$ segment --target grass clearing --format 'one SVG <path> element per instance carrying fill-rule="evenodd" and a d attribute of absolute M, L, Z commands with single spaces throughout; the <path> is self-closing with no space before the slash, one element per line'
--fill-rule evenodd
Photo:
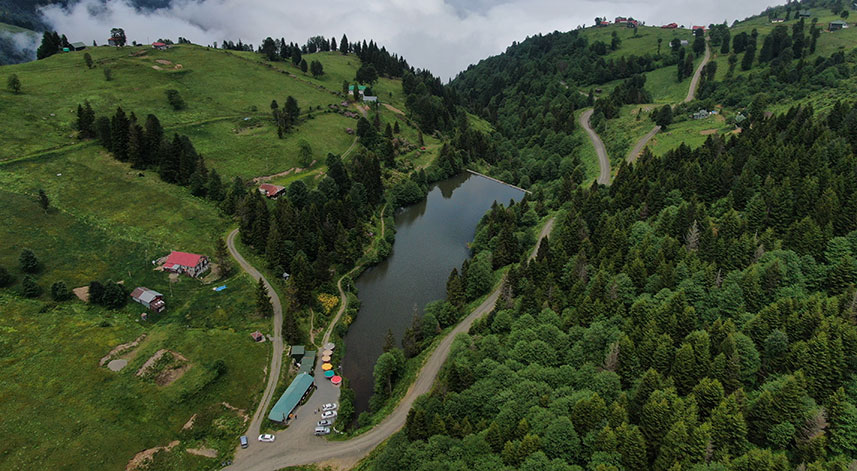
<path fill-rule="evenodd" d="M 661 132 L 654 136 L 649 142 L 648 146 L 653 153 L 659 156 L 664 154 L 668 151 L 674 149 L 683 143 L 692 148 L 700 147 L 709 136 L 712 131 L 716 134 L 724 135 L 733 131 L 734 127 L 725 124 L 724 116 L 721 114 L 715 116 L 711 116 L 705 119 L 697 120 L 689 119 L 671 124 L 666 131 Z"/>
<path fill-rule="evenodd" d="M 692 42 L 694 33 L 688 29 L 665 29 L 655 26 L 639 26 L 635 37 L 633 28 L 629 28 L 624 25 L 612 25 L 607 27 L 588 27 L 581 31 L 582 35 L 587 38 L 590 42 L 601 41 L 610 46 L 613 32 L 616 32 L 621 41 L 620 47 L 616 50 L 608 53 L 604 59 L 617 59 L 623 56 L 635 55 L 640 56 L 647 54 L 656 55 L 658 51 L 658 39 L 662 39 L 661 48 L 661 54 L 667 54 L 670 50 L 669 42 L 674 38 L 685 39 Z"/>

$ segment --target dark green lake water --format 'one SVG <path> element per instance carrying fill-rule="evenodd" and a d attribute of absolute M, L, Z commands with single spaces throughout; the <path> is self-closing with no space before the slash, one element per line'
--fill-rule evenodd
<path fill-rule="evenodd" d="M 381 355 L 385 333 L 391 328 L 399 347 L 404 332 L 411 322 L 414 312 L 421 313 L 424 306 L 431 301 L 445 298 L 446 282 L 452 269 L 460 266 L 471 255 L 467 245 L 473 239 L 478 222 L 495 201 L 508 205 L 510 200 L 518 201 L 524 196 L 521 191 L 485 178 L 468 174 L 463 174 L 437 183 L 422 202 L 403 209 L 395 216 L 396 238 L 391 255 L 381 263 L 365 271 L 356 281 L 361 303 L 361 308 L 346 337 L 346 353 L 342 366 L 342 373 L 349 378 L 351 387 L 355 390 L 357 413 L 367 410 L 373 387 L 373 370 L 376 359 Z"/>

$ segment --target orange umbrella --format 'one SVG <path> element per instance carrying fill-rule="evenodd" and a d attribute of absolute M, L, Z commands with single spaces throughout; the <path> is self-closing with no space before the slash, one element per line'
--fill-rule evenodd
<path fill-rule="evenodd" d="M 329 363 L 324 363 L 322 366 L 322 370 L 327 371 L 327 370 L 331 370 L 333 368 L 331 364 Z"/>

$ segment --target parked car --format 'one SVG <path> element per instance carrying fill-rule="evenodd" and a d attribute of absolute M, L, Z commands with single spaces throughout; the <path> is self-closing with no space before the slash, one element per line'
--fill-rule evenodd
<path fill-rule="evenodd" d="M 338 416 L 336 411 L 326 411 L 322 413 L 321 418 L 324 419 L 332 419 Z"/>
<path fill-rule="evenodd" d="M 321 420 L 317 422 L 317 426 L 322 427 L 327 427 L 332 426 L 333 422 L 330 420 Z"/>
<path fill-rule="evenodd" d="M 263 434 L 259 435 L 258 440 L 261 442 L 274 442 L 275 440 L 275 435 L 271 434 Z"/>
<path fill-rule="evenodd" d="M 246 435 L 242 435 L 239 439 L 241 448 L 248 448 L 249 444 L 249 443 L 248 439 Z"/>
<path fill-rule="evenodd" d="M 323 404 L 322 409 L 322 411 L 330 411 L 335 410 L 339 407 L 337 403 L 326 403 L 328 404 Z"/>
<path fill-rule="evenodd" d="M 328 427 L 316 427 L 314 433 L 317 436 L 328 435 L 330 432 L 330 428 Z"/>

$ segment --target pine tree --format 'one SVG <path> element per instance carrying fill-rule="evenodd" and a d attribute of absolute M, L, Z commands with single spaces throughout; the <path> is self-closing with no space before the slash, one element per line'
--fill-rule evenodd
<path fill-rule="evenodd" d="M 58 281 L 53 283 L 51 287 L 51 293 L 52 299 L 59 302 L 67 300 L 71 298 L 72 294 L 63 281 Z"/>
<path fill-rule="evenodd" d="M 0 266 L 0 288 L 10 286 L 14 282 L 14 278 L 8 271 L 4 266 Z"/>
<path fill-rule="evenodd" d="M 270 317 L 274 314 L 273 306 L 270 299 L 267 288 L 263 280 L 260 278 L 257 283 L 256 306 L 257 314 L 265 318 Z"/>
<path fill-rule="evenodd" d="M 295 314 L 292 309 L 287 309 L 283 316 L 283 323 L 282 334 L 285 341 L 293 345 L 300 342 L 300 333 Z"/>
<path fill-rule="evenodd" d="M 35 280 L 35 278 L 30 275 L 25 275 L 22 281 L 22 292 L 25 297 L 32 298 L 38 297 L 41 294 L 42 290 Z"/>
<path fill-rule="evenodd" d="M 33 252 L 29 249 L 23 249 L 19 256 L 19 260 L 20 266 L 22 271 L 26 273 L 37 273 L 40 268 L 40 263 Z"/>
<path fill-rule="evenodd" d="M 219 274 L 222 279 L 230 275 L 232 271 L 232 261 L 229 255 L 226 244 L 222 238 L 217 238 L 215 242 L 214 259 L 218 266 Z"/>
<path fill-rule="evenodd" d="M 43 189 L 38 189 L 38 199 L 39 205 L 46 214 L 47 214 L 49 207 L 50 203 L 48 197 Z"/>

